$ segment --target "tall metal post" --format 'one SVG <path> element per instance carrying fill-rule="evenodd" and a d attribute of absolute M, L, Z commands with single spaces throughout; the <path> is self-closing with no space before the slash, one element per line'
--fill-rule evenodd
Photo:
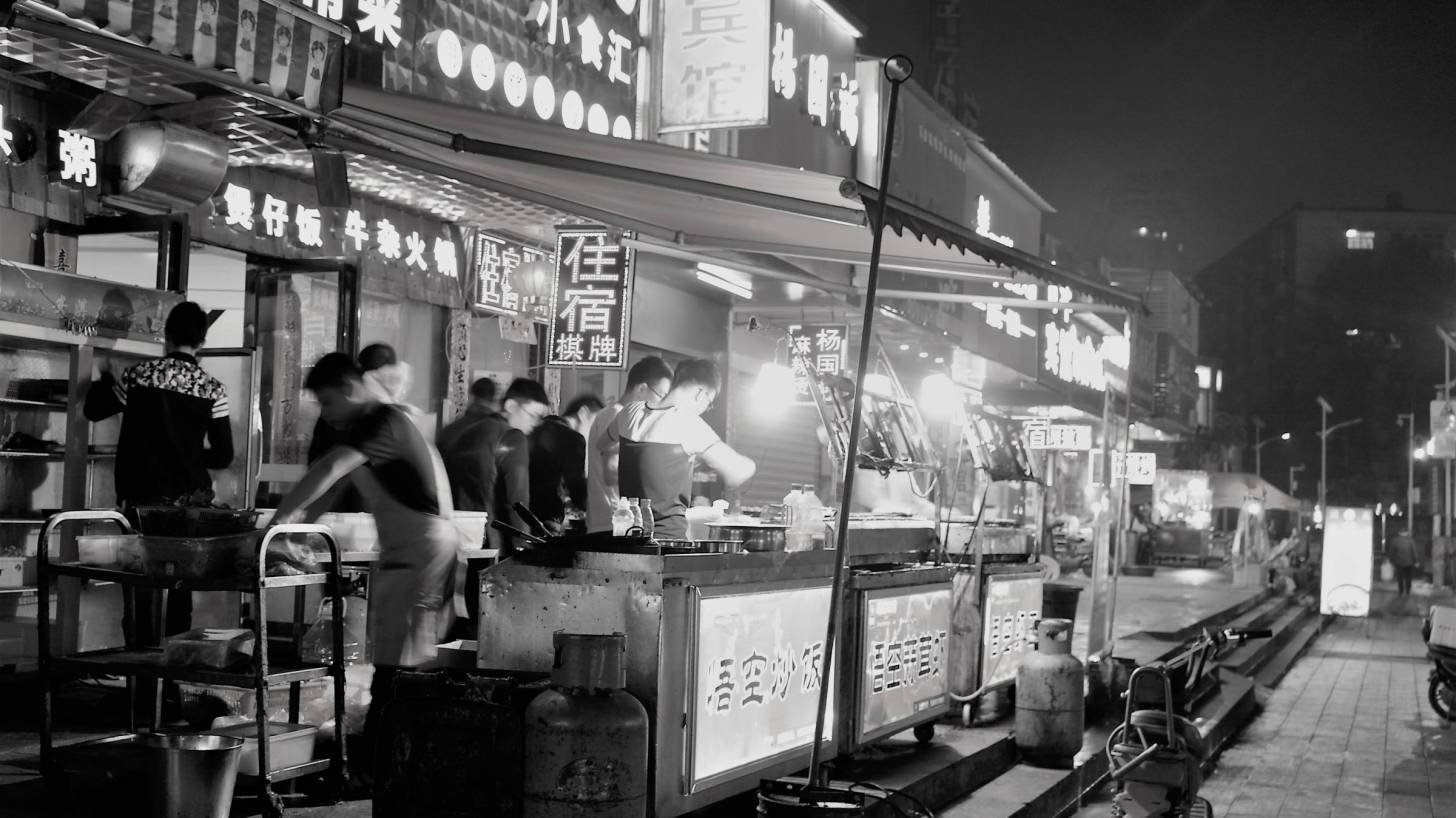
<path fill-rule="evenodd" d="M 1318 494 L 1318 504 L 1321 514 L 1327 513 L 1326 501 L 1327 483 L 1327 452 L 1328 430 L 1328 415 L 1332 408 L 1321 396 L 1320 401 L 1322 415 L 1321 434 L 1321 464 Z"/>
<path fill-rule="evenodd" d="M 1398 414 L 1398 420 L 1408 426 L 1408 444 L 1407 448 L 1408 472 L 1406 499 L 1406 511 L 1405 524 L 1413 529 L 1414 525 L 1413 506 L 1414 470 L 1416 457 L 1414 444 L 1415 434 L 1415 412 Z"/>
<path fill-rule="evenodd" d="M 913 65 L 908 57 L 898 55 L 885 61 L 882 71 L 891 85 L 881 152 L 881 168 L 875 212 L 871 222 L 872 244 L 864 300 L 864 309 L 846 453 L 836 536 L 836 556 L 820 681 L 816 720 L 809 767 L 809 786 L 802 793 L 802 801 L 812 801 L 811 792 L 826 785 L 824 766 L 821 762 L 821 746 L 825 731 L 828 699 L 833 681 L 832 672 L 846 569 L 847 537 L 862 418 L 864 383 L 869 363 L 883 233 L 889 193 L 889 184 L 898 98 L 901 85 L 911 77 Z"/>

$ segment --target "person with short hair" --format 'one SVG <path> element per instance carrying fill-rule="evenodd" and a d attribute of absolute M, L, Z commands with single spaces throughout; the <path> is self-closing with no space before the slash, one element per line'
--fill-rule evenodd
<path fill-rule="evenodd" d="M 651 500 L 655 524 L 653 536 L 666 539 L 684 539 L 687 529 L 685 512 L 690 502 L 694 459 L 699 458 L 718 474 L 727 488 L 735 488 L 750 479 L 756 470 L 755 463 L 726 444 L 701 416 L 710 408 L 721 390 L 722 380 L 716 364 L 709 360 L 693 359 L 678 365 L 668 394 L 660 400 L 632 403 L 616 416 L 605 437 L 620 445 L 618 481 L 621 494 Z"/>
<path fill-rule="evenodd" d="M 471 387 L 472 402 L 461 416 L 444 428 L 437 438 L 437 445 L 444 460 L 456 508 L 462 511 L 484 512 L 521 530 L 529 528 L 514 508 L 515 503 L 530 507 L 529 451 L 526 434 L 534 425 L 531 418 L 545 412 L 545 391 L 535 382 L 517 378 L 504 395 L 505 413 L 495 408 L 496 386 L 490 379 L 480 378 Z M 514 553 L 516 546 L 513 537 L 492 527 L 487 532 L 487 543 L 504 558 Z"/>
<path fill-rule="evenodd" d="M 319 459 L 281 502 L 274 515 L 274 524 L 297 522 L 318 512 L 312 508 L 334 485 L 349 479 L 361 491 L 376 521 L 381 552 L 370 581 L 369 636 L 375 670 L 365 734 L 377 742 L 378 717 L 393 695 L 393 679 L 399 669 L 416 667 L 436 657 L 437 646 L 463 608 L 458 604 L 461 536 L 451 519 L 453 512 L 448 479 L 441 458 L 401 407 L 383 400 L 367 383 L 357 362 L 343 353 L 327 353 L 309 371 L 304 386 L 318 398 L 322 418 L 341 433 L 340 442 Z"/>
<path fill-rule="evenodd" d="M 531 511 L 550 528 L 560 533 L 568 528 L 568 517 L 574 513 L 578 519 L 587 507 L 586 449 L 585 433 L 604 404 L 600 397 L 593 394 L 581 394 L 567 404 L 561 415 L 548 415 L 530 434 Z"/>
<path fill-rule="evenodd" d="M 1398 596 L 1407 596 L 1411 594 L 1413 581 L 1419 561 L 1415 543 L 1407 526 L 1390 539 L 1387 548 L 1387 557 L 1395 570 Z"/>
<path fill-rule="evenodd" d="M 586 466 L 588 486 L 587 532 L 612 531 L 612 515 L 618 499 L 618 469 L 619 447 L 616 441 L 607 439 L 606 434 L 612 423 L 625 406 L 641 401 L 664 398 L 671 387 L 673 371 L 661 357 L 649 356 L 640 360 L 629 369 L 626 386 L 621 397 L 611 406 L 604 408 L 594 419 L 587 433 Z"/>
<path fill-rule="evenodd" d="M 209 321 L 206 310 L 190 300 L 173 307 L 165 321 L 165 356 L 130 366 L 116 379 L 106 361 L 100 363 L 100 377 L 88 389 L 83 408 L 84 416 L 95 423 L 120 413 L 122 418 L 114 469 L 117 506 L 131 515 L 137 506 L 166 505 L 187 500 L 211 502 L 213 481 L 210 471 L 228 468 L 234 456 L 229 403 L 225 385 L 202 369 L 196 354 L 205 344 Z M 156 604 L 155 593 L 138 593 L 135 640 L 141 644 L 156 645 L 159 637 L 189 630 L 192 605 L 189 593 L 169 594 L 164 634 L 152 634 L 150 609 Z"/>

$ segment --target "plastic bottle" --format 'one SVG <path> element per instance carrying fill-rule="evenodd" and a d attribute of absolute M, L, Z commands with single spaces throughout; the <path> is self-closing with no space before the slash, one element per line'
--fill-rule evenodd
<path fill-rule="evenodd" d="M 655 516 L 652 509 L 652 503 L 650 499 L 644 498 L 640 500 L 640 510 L 641 524 L 645 535 L 649 537 L 653 535 L 655 527 Z"/>
<path fill-rule="evenodd" d="M 801 516 L 799 506 L 801 497 L 799 484 L 790 484 L 789 492 L 783 497 L 783 524 L 787 525 L 786 540 L 786 550 L 791 551 L 805 550 L 797 544 L 798 522 Z"/>
<path fill-rule="evenodd" d="M 625 501 L 628 505 L 628 509 L 632 517 L 632 520 L 630 528 L 645 531 L 640 504 L 638 498 L 626 498 Z"/>
<path fill-rule="evenodd" d="M 619 497 L 612 515 L 613 536 L 625 536 L 633 524 L 633 515 L 627 499 Z"/>
<path fill-rule="evenodd" d="M 822 550 L 826 539 L 824 523 L 824 504 L 815 491 L 812 484 L 803 484 L 803 495 L 800 501 L 800 510 L 803 521 L 803 527 L 807 543 L 807 548 L 813 550 Z"/>

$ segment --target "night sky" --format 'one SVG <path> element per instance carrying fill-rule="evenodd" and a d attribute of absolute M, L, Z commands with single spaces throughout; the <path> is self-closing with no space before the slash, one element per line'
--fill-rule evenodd
<path fill-rule="evenodd" d="M 1267 0 L 1258 3 L 1221 0 L 967 0 L 963 7 L 963 86 L 973 94 L 981 112 L 980 131 L 991 147 L 1059 210 L 1047 227 L 1083 258 L 1093 256 L 1108 204 L 1129 188 L 1153 186 L 1183 202 L 1182 234 L 1187 272 L 1194 272 L 1296 202 L 1312 206 L 1384 206 L 1386 192 L 1400 191 L 1408 209 L 1456 210 L 1456 4 L 1447 0 Z"/>

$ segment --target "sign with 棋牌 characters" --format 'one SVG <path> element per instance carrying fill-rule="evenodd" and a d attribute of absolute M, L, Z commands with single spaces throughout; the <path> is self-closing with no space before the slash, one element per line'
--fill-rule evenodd
<path fill-rule="evenodd" d="M 555 261 L 556 274 L 552 290 L 548 335 L 547 366 L 611 369 L 623 368 L 626 364 L 631 318 L 631 300 L 634 255 L 631 249 L 623 244 L 621 235 L 602 227 L 558 227 Z"/>

